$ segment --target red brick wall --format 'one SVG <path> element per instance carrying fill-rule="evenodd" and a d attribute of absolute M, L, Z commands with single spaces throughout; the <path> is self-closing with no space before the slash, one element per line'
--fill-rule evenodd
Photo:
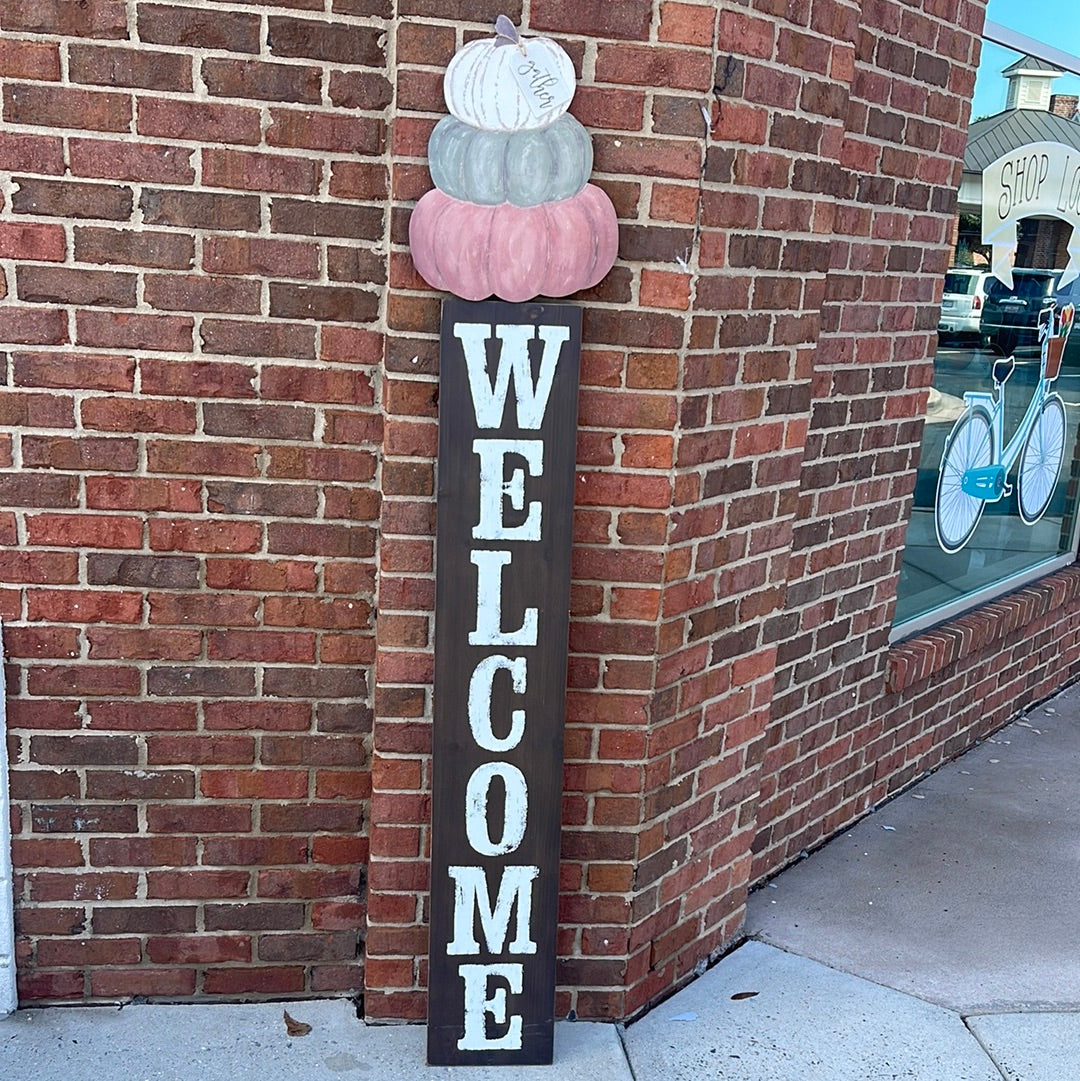
<path fill-rule="evenodd" d="M 952 0 L 918 5 L 883 3 L 855 5 L 859 12 L 853 75 L 845 102 L 836 102 L 845 127 L 835 169 L 835 208 L 819 337 L 813 365 L 813 396 L 777 658 L 774 706 L 762 771 L 755 877 L 774 869 L 858 818 L 895 787 L 896 777 L 882 762 L 892 721 L 880 702 L 898 576 L 919 450 L 941 290 L 974 78 L 980 50 L 981 9 Z"/>
<path fill-rule="evenodd" d="M 602 285 L 575 298 L 585 309 L 567 715 L 558 1014 L 626 1017 L 676 986 L 738 936 L 747 888 L 1080 671 L 1078 576 L 1068 571 L 904 646 L 887 647 L 983 11 L 982 0 L 279 0 L 269 3 L 26 0 L 0 10 L 0 269 L 3 348 L 0 601 L 7 637 L 21 989 L 26 999 L 246 997 L 360 991 L 371 1018 L 423 1018 L 426 976 L 439 298 L 415 274 L 406 247 L 410 207 L 431 185 L 425 158 L 448 58 L 501 14 L 565 44 L 581 77 L 572 112 L 594 133 L 596 175 L 621 217 L 620 261 Z"/>
<path fill-rule="evenodd" d="M 373 603 L 382 421 L 376 403 L 383 297 L 388 83 L 382 41 L 388 4 L 228 4 L 21 0 L 0 10 L 3 127 L 0 131 L 0 338 L 3 342 L 0 610 L 5 619 L 21 994 L 24 999 L 283 995 L 350 991 L 359 986 L 369 767 L 369 667 L 374 661 Z"/>

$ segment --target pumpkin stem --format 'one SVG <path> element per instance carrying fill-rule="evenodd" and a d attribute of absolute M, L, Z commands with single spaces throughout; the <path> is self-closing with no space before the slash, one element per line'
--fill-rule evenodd
<path fill-rule="evenodd" d="M 525 52 L 524 46 L 517 29 L 509 18 L 504 14 L 500 14 L 495 21 L 496 38 L 494 43 L 496 47 L 512 45 L 517 46 L 524 56 Z"/>

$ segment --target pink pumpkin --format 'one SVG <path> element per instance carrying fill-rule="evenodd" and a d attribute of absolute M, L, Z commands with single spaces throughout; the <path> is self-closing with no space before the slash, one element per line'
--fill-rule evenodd
<path fill-rule="evenodd" d="M 452 198 L 437 189 L 424 194 L 413 211 L 408 232 L 416 271 L 431 285 L 472 301 L 495 295 L 510 302 L 522 302 L 540 295 L 559 297 L 596 285 L 610 270 L 617 256 L 618 230 L 615 210 L 606 194 L 591 183 L 572 198 L 530 207 L 517 207 L 507 203 L 495 206 L 481 206 Z"/>

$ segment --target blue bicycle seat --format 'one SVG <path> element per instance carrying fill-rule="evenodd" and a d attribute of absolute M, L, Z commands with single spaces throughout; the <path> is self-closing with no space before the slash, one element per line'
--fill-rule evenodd
<path fill-rule="evenodd" d="M 994 362 L 992 370 L 992 377 L 995 384 L 1000 386 L 1006 382 L 1013 372 L 1015 367 L 1015 359 L 1013 355 Z"/>

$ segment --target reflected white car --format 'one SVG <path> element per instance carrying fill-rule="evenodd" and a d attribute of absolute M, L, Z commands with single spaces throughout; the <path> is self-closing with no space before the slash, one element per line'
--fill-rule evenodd
<path fill-rule="evenodd" d="M 985 301 L 987 281 L 992 277 L 986 269 L 953 267 L 946 274 L 938 330 L 939 336 L 946 337 L 978 336 L 980 332 L 980 318 Z"/>

